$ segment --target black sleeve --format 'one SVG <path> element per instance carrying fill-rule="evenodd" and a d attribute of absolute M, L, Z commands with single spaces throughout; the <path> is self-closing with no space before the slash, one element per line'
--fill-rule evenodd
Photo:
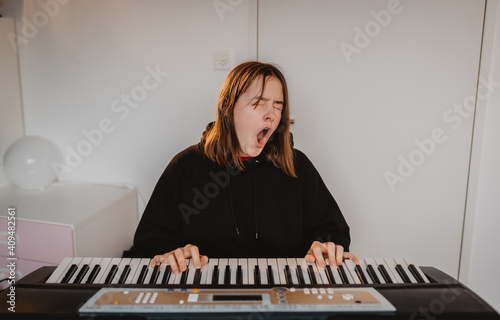
<path fill-rule="evenodd" d="M 161 176 L 146 207 L 135 233 L 134 241 L 133 256 L 138 257 L 151 258 L 156 255 L 165 253 L 180 247 L 180 233 L 182 226 L 178 206 L 181 196 L 181 175 L 175 157 L 167 167 Z"/>
<path fill-rule="evenodd" d="M 342 245 L 345 251 L 349 251 L 350 241 L 350 234 L 349 227 L 337 203 L 329 191 L 315 167 L 305 155 L 301 152 L 297 150 L 297 155 L 301 169 L 299 173 L 303 176 L 298 178 L 304 179 L 303 187 L 304 201 L 304 226 L 305 252 L 309 249 L 311 245 L 314 241 L 325 242 L 331 241 L 338 245 Z"/>

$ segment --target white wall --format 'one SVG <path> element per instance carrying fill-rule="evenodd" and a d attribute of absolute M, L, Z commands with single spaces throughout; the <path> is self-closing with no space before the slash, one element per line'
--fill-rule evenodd
<path fill-rule="evenodd" d="M 119 1 L 115 0 L 27 1 L 5 0 L 0 14 L 16 18 L 17 25 L 26 135 L 40 135 L 54 142 L 68 159 L 68 172 L 62 172 L 62 180 L 82 180 L 107 183 L 130 183 L 136 185 L 147 201 L 159 176 L 172 156 L 187 146 L 198 142 L 206 123 L 213 120 L 218 91 L 227 72 L 212 70 L 212 50 L 222 48 L 234 49 L 236 63 L 258 56 L 260 60 L 272 61 L 281 65 L 290 84 L 292 111 L 297 117 L 293 129 L 296 145 L 308 154 L 341 206 L 352 228 L 354 250 L 360 256 L 413 256 L 419 264 L 436 266 L 454 276 L 458 275 L 474 117 L 460 113 L 460 123 L 447 121 L 443 116 L 476 94 L 482 33 L 484 1 L 399 1 L 382 1 L 295 1 L 266 0 L 258 1 L 220 0 Z M 498 170 L 495 166 L 498 155 L 498 92 L 488 103 L 488 113 L 474 130 L 484 129 L 482 146 L 472 159 L 481 159 L 477 177 L 477 207 L 464 216 L 471 230 L 465 238 L 471 250 L 470 282 L 474 289 L 495 300 L 497 296 L 485 278 L 477 277 L 486 252 L 495 252 L 490 232 L 498 210 Z M 391 188 L 383 174 L 389 172 L 398 173 L 399 156 L 407 158 L 418 148 L 414 141 L 428 139 L 437 127 L 447 136 L 414 171 Z M 360 37 L 356 28 L 364 29 L 368 26 L 376 29 L 368 40 Z M 341 43 L 355 45 L 359 43 L 355 54 L 342 54 Z M 124 100 L 128 94 L 142 100 L 132 109 Z M 381 10 L 393 10 L 389 21 L 379 22 Z M 159 69 L 159 83 L 149 77 L 150 69 Z M 494 79 L 500 79 L 497 59 Z M 375 22 L 386 24 L 377 31 Z"/>

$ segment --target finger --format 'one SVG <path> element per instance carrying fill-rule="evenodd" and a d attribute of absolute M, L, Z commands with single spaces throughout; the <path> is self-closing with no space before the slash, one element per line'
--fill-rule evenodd
<path fill-rule="evenodd" d="M 342 265 L 342 262 L 344 254 L 344 250 L 343 246 L 339 245 L 337 245 L 336 248 L 336 259 L 337 265 Z"/>
<path fill-rule="evenodd" d="M 316 260 L 313 253 L 312 252 L 307 254 L 306 254 L 304 258 L 306 261 L 306 262 L 310 263 L 314 263 Z"/>
<path fill-rule="evenodd" d="M 158 255 L 154 256 L 154 257 L 151 262 L 151 267 L 153 267 L 162 262 L 162 255 Z"/>
<path fill-rule="evenodd" d="M 332 242 L 327 242 L 326 244 L 328 256 L 329 261 L 331 266 L 337 267 L 336 258 L 335 252 L 336 254 L 336 248 L 334 243 Z"/>
<path fill-rule="evenodd" d="M 359 265 L 360 263 L 358 259 L 355 255 L 350 252 L 344 252 L 344 257 L 345 259 L 349 259 L 353 261 L 355 264 Z"/>
<path fill-rule="evenodd" d="M 196 269 L 200 269 L 201 268 L 201 264 L 200 259 L 199 250 L 197 246 L 191 246 L 190 249 L 190 253 L 192 260 L 192 264 L 193 262 Z"/>
<path fill-rule="evenodd" d="M 323 257 L 323 255 L 322 246 L 317 246 L 313 248 L 313 250 L 314 256 L 318 264 L 322 267 L 326 267 L 326 263 Z"/>
<path fill-rule="evenodd" d="M 208 256 L 202 255 L 200 255 L 200 259 L 201 267 L 205 266 L 209 261 L 209 260 Z"/>
<path fill-rule="evenodd" d="M 180 271 L 174 254 L 171 252 L 172 253 L 168 253 L 166 257 L 167 260 L 169 265 L 170 265 L 172 271 L 175 275 L 179 274 Z"/>
<path fill-rule="evenodd" d="M 174 251 L 175 258 L 177 262 L 179 269 L 180 272 L 184 272 L 187 268 L 187 265 L 185 260 L 184 253 L 182 249 L 179 248 Z"/>

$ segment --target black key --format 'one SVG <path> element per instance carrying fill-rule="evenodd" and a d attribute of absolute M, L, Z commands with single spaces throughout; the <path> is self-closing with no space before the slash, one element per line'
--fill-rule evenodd
<path fill-rule="evenodd" d="M 79 272 L 73 283 L 76 284 L 77 284 L 81 283 L 85 275 L 88 271 L 89 269 L 89 265 L 87 264 L 85 264 Z"/>
<path fill-rule="evenodd" d="M 163 284 L 167 284 L 170 278 L 172 272 L 171 270 L 171 266 L 169 265 L 168 264 L 166 268 L 161 283 Z"/>
<path fill-rule="evenodd" d="M 392 284 L 393 282 L 388 273 L 384 265 L 379 265 L 378 268 L 379 271 L 387 284 Z"/>
<path fill-rule="evenodd" d="M 267 269 L 268 284 L 273 285 L 275 284 L 274 279 L 273 271 L 271 266 L 269 265 Z"/>
<path fill-rule="evenodd" d="M 110 271 L 107 276 L 104 282 L 106 284 L 110 284 L 117 272 L 118 268 L 118 267 L 115 263 L 110 270 Z"/>
<path fill-rule="evenodd" d="M 76 264 L 72 264 L 72 265 L 68 270 L 66 274 L 64 276 L 61 282 L 62 283 L 68 283 L 72 277 L 78 269 L 78 266 Z"/>
<path fill-rule="evenodd" d="M 300 284 L 305 284 L 305 280 L 304 279 L 302 270 L 300 265 L 297 265 L 297 270 L 296 270 L 299 283 Z"/>
<path fill-rule="evenodd" d="M 286 265 L 284 270 L 286 282 L 288 285 L 292 285 L 293 283 L 292 281 L 290 267 L 287 265 Z"/>
<path fill-rule="evenodd" d="M 401 277 L 403 279 L 404 283 L 411 283 L 411 281 L 407 274 L 405 272 L 403 268 L 400 264 L 397 264 L 396 266 L 396 270 Z"/>
<path fill-rule="evenodd" d="M 137 280 L 137 284 L 143 284 L 147 274 L 148 268 L 148 266 L 144 264 L 141 270 L 141 271 Z"/>
<path fill-rule="evenodd" d="M 218 285 L 219 272 L 218 267 L 219 266 L 215 265 L 213 270 L 212 279 L 212 283 L 210 284 L 214 285 Z"/>
<path fill-rule="evenodd" d="M 308 268 L 308 274 L 310 278 L 312 284 L 318 284 L 314 272 L 312 265 L 309 265 Z"/>
<path fill-rule="evenodd" d="M 367 271 L 369 275 L 370 276 L 374 283 L 379 284 L 381 283 L 372 265 L 367 265 Z"/>
<path fill-rule="evenodd" d="M 243 284 L 243 278 L 241 265 L 238 265 L 237 269 L 236 278 L 236 284 L 240 285 Z"/>
<path fill-rule="evenodd" d="M 197 285 L 200 284 L 202 272 L 201 273 L 201 269 L 196 269 L 193 281 L 193 284 Z"/>
<path fill-rule="evenodd" d="M 254 270 L 254 281 L 255 285 L 259 285 L 261 284 L 260 271 L 259 266 L 257 265 L 255 265 Z"/>
<path fill-rule="evenodd" d="M 345 284 L 349 284 L 348 278 L 343 267 L 343 265 L 339 265 L 338 267 L 338 271 L 341 279 L 344 285 Z"/>
<path fill-rule="evenodd" d="M 229 285 L 230 284 L 231 274 L 231 270 L 229 265 L 226 265 L 225 269 L 224 278 L 224 283 L 225 285 Z"/>
<path fill-rule="evenodd" d="M 425 281 L 420 274 L 415 266 L 416 265 L 410 264 L 408 267 L 410 271 L 413 275 L 419 284 L 420 283 L 425 283 Z"/>
<path fill-rule="evenodd" d="M 367 284 L 368 282 L 368 281 L 360 265 L 355 265 L 355 271 L 362 284 Z"/>
<path fill-rule="evenodd" d="M 331 267 L 330 265 L 326 265 L 325 271 L 327 278 L 328 279 L 330 284 L 336 284 L 335 280 L 334 279 L 333 273 L 331 269 Z"/>
<path fill-rule="evenodd" d="M 180 282 L 180 284 L 184 285 L 185 284 L 186 284 L 187 279 L 189 271 L 189 268 L 187 268 L 183 273 L 182 271 Z"/>
<path fill-rule="evenodd" d="M 131 268 L 130 265 L 126 265 L 118 281 L 119 284 L 124 284 L 127 278 L 130 273 Z"/>
<path fill-rule="evenodd" d="M 155 265 L 155 266 L 152 273 L 149 283 L 150 284 L 155 284 L 159 276 L 159 265 Z"/>
<path fill-rule="evenodd" d="M 94 267 L 87 280 L 85 283 L 88 284 L 92 284 L 95 280 L 101 269 L 101 266 L 97 264 Z"/>

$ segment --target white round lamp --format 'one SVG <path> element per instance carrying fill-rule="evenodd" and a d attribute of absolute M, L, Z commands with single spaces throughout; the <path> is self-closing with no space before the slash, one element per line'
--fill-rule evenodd
<path fill-rule="evenodd" d="M 3 160 L 5 175 L 8 180 L 14 185 L 20 188 L 30 190 L 40 190 L 50 185 L 57 177 L 52 165 L 55 161 L 62 162 L 62 156 L 60 150 L 52 143 L 46 139 L 34 136 L 28 136 L 16 140 L 7 150 Z"/>

